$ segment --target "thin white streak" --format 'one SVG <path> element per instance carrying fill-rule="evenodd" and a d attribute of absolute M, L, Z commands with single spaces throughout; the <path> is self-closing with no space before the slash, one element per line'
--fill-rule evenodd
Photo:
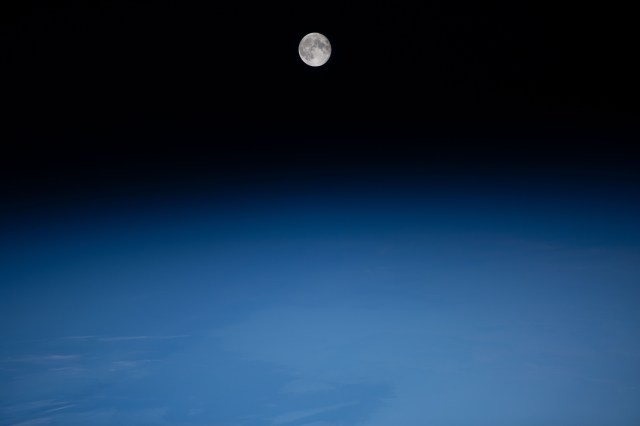
<path fill-rule="evenodd" d="M 77 406 L 74 404 L 69 404 L 63 406 L 50 409 L 43 412 L 43 414 L 47 414 L 58 411 L 63 410 Z"/>
<path fill-rule="evenodd" d="M 184 335 L 178 335 L 156 336 L 143 335 L 141 336 L 122 336 L 106 337 L 98 340 L 105 341 L 121 341 L 144 340 L 161 340 L 174 339 L 188 337 L 190 335 L 186 334 Z"/>
<path fill-rule="evenodd" d="M 15 423 L 9 426 L 33 426 L 40 425 L 49 424 L 52 418 L 50 417 L 43 417 L 45 418 L 40 418 L 26 421 L 18 423 Z"/>
<path fill-rule="evenodd" d="M 33 362 L 37 363 L 40 362 L 63 361 L 67 361 L 80 359 L 82 355 L 71 355 L 51 354 L 53 355 L 33 356 L 28 356 L 20 358 L 11 358 L 0 361 L 1 362 Z"/>

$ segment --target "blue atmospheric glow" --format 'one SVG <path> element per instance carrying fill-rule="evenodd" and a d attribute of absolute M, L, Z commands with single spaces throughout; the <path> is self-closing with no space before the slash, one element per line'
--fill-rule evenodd
<path fill-rule="evenodd" d="M 4 220 L 0 264 L 0 425 L 155 425 L 414 426 L 639 425 L 640 419 L 640 236 L 638 203 L 627 194 L 608 191 L 460 191 L 425 187 L 402 191 L 323 191 L 318 189 L 252 193 L 222 199 L 202 194 L 133 203 L 77 205 L 62 212 L 49 205 L 34 215 Z"/>

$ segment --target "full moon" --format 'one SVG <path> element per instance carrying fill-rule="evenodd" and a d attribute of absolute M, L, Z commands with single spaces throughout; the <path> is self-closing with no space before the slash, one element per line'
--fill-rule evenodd
<path fill-rule="evenodd" d="M 315 33 L 310 33 L 304 36 L 300 42 L 299 47 L 299 55 L 303 62 L 310 66 L 317 67 L 325 64 L 329 59 L 331 55 L 331 45 L 328 39 L 322 34 L 314 32 Z"/>

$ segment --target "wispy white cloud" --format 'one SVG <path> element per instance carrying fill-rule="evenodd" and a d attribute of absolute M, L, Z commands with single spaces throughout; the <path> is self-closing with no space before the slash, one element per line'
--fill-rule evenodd
<path fill-rule="evenodd" d="M 101 341 L 105 341 L 109 342 L 114 341 L 124 341 L 147 340 L 162 340 L 175 339 L 189 337 L 188 333 L 181 335 L 174 335 L 154 336 L 150 335 L 128 336 L 120 336 L 104 337 L 98 339 Z"/>
<path fill-rule="evenodd" d="M 414 419 L 430 419 L 433 415 L 424 413 L 424 395 L 433 391 L 436 381 L 459 377 L 465 371 L 483 367 L 473 361 L 478 352 L 484 353 L 486 346 L 469 339 L 493 321 L 475 320 L 470 323 L 455 316 L 444 316 L 440 310 L 419 310 L 406 307 L 385 309 L 340 305 L 323 308 L 280 307 L 259 312 L 237 323 L 218 330 L 214 335 L 225 349 L 242 354 L 246 359 L 272 363 L 291 372 L 295 380 L 281 389 L 284 393 L 304 391 L 308 384 L 309 392 L 324 392 L 323 386 L 316 387 L 312 384 L 327 383 L 338 388 L 353 384 L 364 386 L 379 384 L 390 390 L 384 392 L 385 397 L 367 397 L 362 403 L 370 426 L 386 424 L 417 424 Z M 272 419 L 274 425 L 320 421 L 323 409 L 287 413 Z M 507 351 L 509 347 L 495 350 Z"/>
<path fill-rule="evenodd" d="M 291 381 L 284 385 L 280 392 L 287 394 L 302 394 L 326 391 L 331 391 L 336 387 L 326 382 L 315 380 L 311 380 L 297 379 Z"/>
<path fill-rule="evenodd" d="M 44 414 L 48 414 L 62 410 L 68 409 L 77 406 L 74 404 L 68 404 L 66 405 L 65 405 L 49 409 L 45 411 L 44 410 Z"/>
<path fill-rule="evenodd" d="M 48 371 L 54 373 L 61 373 L 78 374 L 86 371 L 86 368 L 79 367 L 75 366 L 63 366 L 65 367 L 61 367 L 49 368 Z"/>
<path fill-rule="evenodd" d="M 151 362 L 156 361 L 151 359 L 144 359 L 140 360 L 125 360 L 115 361 L 111 362 L 111 366 L 110 370 L 113 371 L 131 369 L 138 368 Z"/>
<path fill-rule="evenodd" d="M 77 406 L 68 401 L 51 399 L 44 399 L 3 406 L 0 409 L 0 419 L 8 420 L 13 419 L 14 423 L 7 423 L 11 426 L 21 426 L 44 425 L 52 423 L 57 417 L 50 414 L 55 413 Z M 31 417 L 28 421 L 23 419 Z"/>
<path fill-rule="evenodd" d="M 82 355 L 76 354 L 50 354 L 48 355 L 38 355 L 28 356 L 16 358 L 8 358 L 0 361 L 8 363 L 16 362 L 20 363 L 23 362 L 27 363 L 56 362 L 60 362 L 77 360 L 82 358 Z"/>
<path fill-rule="evenodd" d="M 68 336 L 61 338 L 64 340 L 90 340 L 95 338 L 98 336 L 92 335 L 83 335 L 79 336 Z"/>
<path fill-rule="evenodd" d="M 50 355 L 39 357 L 37 358 L 46 361 L 60 361 L 73 360 L 81 358 L 81 355 L 74 354 L 70 355 L 66 355 L 54 354 L 55 355 Z"/>
<path fill-rule="evenodd" d="M 309 417 L 315 416 L 323 413 L 333 411 L 354 405 L 355 405 L 355 402 L 345 403 L 332 405 L 314 409 L 293 411 L 288 413 L 277 416 L 272 420 L 272 425 L 278 425 L 290 423 L 299 421 Z"/>
<path fill-rule="evenodd" d="M 13 404 L 0 406 L 0 417 L 4 416 L 8 417 L 12 415 L 29 412 L 42 412 L 42 411 L 62 406 L 69 405 L 69 401 L 50 399 L 41 399 L 43 400 L 38 400 Z"/>
<path fill-rule="evenodd" d="M 105 409 L 101 410 L 73 411 L 57 413 L 53 419 L 56 421 L 55 424 L 74 425 L 96 425 L 119 424 L 138 424 L 142 423 L 149 424 L 150 422 L 143 419 L 124 419 L 119 416 L 118 410 L 112 409 Z M 115 419 L 119 417 L 120 422 Z"/>
<path fill-rule="evenodd" d="M 40 418 L 34 419 L 11 424 L 10 426 L 29 426 L 44 425 L 51 424 L 52 418 L 50 417 L 42 417 Z"/>
<path fill-rule="evenodd" d="M 140 340 L 146 340 L 154 338 L 151 336 L 116 336 L 114 337 L 107 337 L 101 338 L 98 340 L 105 341 L 121 341 Z"/>
<path fill-rule="evenodd" d="M 83 335 L 79 335 L 65 336 L 60 338 L 61 340 L 70 341 L 89 341 L 108 342 L 131 341 L 143 341 L 162 340 L 166 340 L 190 337 L 190 334 L 177 334 L 175 335 L 127 335 L 117 336 Z"/>

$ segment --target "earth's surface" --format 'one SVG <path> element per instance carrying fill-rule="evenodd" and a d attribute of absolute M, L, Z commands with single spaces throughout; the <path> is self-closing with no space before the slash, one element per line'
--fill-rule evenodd
<path fill-rule="evenodd" d="M 391 192 L 372 188 L 366 191 L 301 190 L 259 192 L 222 198 L 205 194 L 136 201 L 53 204 L 4 221 L 0 265 L 0 425 L 284 425 L 288 426 L 563 425 L 640 425 L 640 251 L 639 204 L 629 193 L 610 191 L 469 191 L 452 188 L 417 188 Z"/>

